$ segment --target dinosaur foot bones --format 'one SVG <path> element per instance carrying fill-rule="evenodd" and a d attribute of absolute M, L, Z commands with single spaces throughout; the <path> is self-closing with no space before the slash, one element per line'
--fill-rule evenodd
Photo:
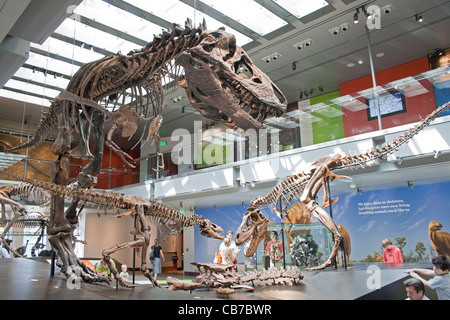
<path fill-rule="evenodd" d="M 278 282 L 296 284 L 302 280 L 303 276 L 299 268 L 295 266 L 286 269 L 280 268 L 270 268 L 266 270 L 249 272 L 241 274 L 237 273 L 233 270 L 233 265 L 227 265 L 215 263 L 203 263 L 191 262 L 191 264 L 196 266 L 200 273 L 196 279 L 197 283 L 185 283 L 176 278 L 168 277 L 167 280 L 170 290 L 194 290 L 200 288 L 217 288 L 217 293 L 228 295 L 240 290 L 251 292 L 255 290 L 255 282 L 260 281 L 267 285 L 274 284 Z M 252 286 L 243 284 L 251 281 Z"/>

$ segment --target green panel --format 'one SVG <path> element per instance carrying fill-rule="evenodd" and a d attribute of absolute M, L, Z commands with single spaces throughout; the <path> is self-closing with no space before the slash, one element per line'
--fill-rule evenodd
<path fill-rule="evenodd" d="M 345 137 L 342 115 L 342 109 L 340 105 L 334 104 L 335 105 L 330 105 L 325 108 L 321 108 L 316 111 L 311 112 L 313 120 L 312 124 L 314 144 L 325 142 L 338 139 Z M 311 98 L 310 101 L 310 105 L 312 106 L 319 103 L 327 103 L 331 100 L 340 97 L 340 91 L 334 92 Z"/>
<path fill-rule="evenodd" d="M 198 169 L 218 165 L 225 164 L 227 159 L 226 154 L 227 149 L 226 146 L 218 145 L 219 144 L 210 143 L 210 144 L 197 149 L 197 162 L 198 160 L 197 167 Z"/>

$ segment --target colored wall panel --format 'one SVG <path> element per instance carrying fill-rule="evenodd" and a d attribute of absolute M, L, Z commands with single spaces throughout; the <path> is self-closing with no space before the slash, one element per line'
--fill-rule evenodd
<path fill-rule="evenodd" d="M 436 108 L 436 102 L 433 85 L 427 80 L 422 80 L 417 86 L 410 88 L 407 87 L 403 92 L 405 96 L 405 100 L 406 112 L 384 117 L 382 119 L 382 129 L 385 129 L 405 124 L 419 121 Z M 345 134 L 346 137 L 378 130 L 378 123 L 377 119 L 369 120 L 366 108 L 359 108 L 355 110 L 344 109 L 343 121 Z M 376 73 L 377 84 L 382 85 L 390 82 L 419 74 L 429 70 L 428 58 L 424 58 Z M 340 85 L 340 91 L 342 96 L 350 94 L 373 87 L 371 76 L 366 76 Z M 365 98 L 358 99 L 361 104 L 366 104 Z"/>
<path fill-rule="evenodd" d="M 313 121 L 312 124 L 314 144 L 344 138 L 344 127 L 342 117 L 342 109 L 340 105 L 330 105 L 325 108 L 320 109 L 311 113 Z M 331 93 L 311 98 L 310 103 L 314 110 L 314 105 L 320 103 L 325 103 L 333 99 L 340 97 L 340 92 L 336 91 Z"/>

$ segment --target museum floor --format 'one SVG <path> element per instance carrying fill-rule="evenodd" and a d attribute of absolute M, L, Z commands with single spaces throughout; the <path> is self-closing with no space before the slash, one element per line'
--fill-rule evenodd
<path fill-rule="evenodd" d="M 100 283 L 88 284 L 82 282 L 78 288 L 70 288 L 67 284 L 66 278 L 56 271 L 54 276 L 50 276 L 50 263 L 41 260 L 25 259 L 0 259 L 0 300 L 202 300 L 226 299 L 231 300 L 353 300 L 357 299 L 376 300 L 404 300 L 406 297 L 403 280 L 409 276 L 403 271 L 412 267 L 431 268 L 431 264 L 407 264 L 388 267 L 382 263 L 373 264 L 365 263 L 348 264 L 346 271 L 340 264 L 337 268 L 332 267 L 322 271 L 304 271 L 304 278 L 300 285 L 281 284 L 269 285 L 256 284 L 255 292 L 237 292 L 228 296 L 219 295 L 215 290 L 199 289 L 192 292 L 186 291 L 173 291 L 162 288 L 153 287 L 141 273 L 136 273 L 136 287 L 132 289 L 119 287 L 116 291 L 115 281 L 110 286 Z M 370 267 L 376 265 L 379 272 L 379 289 L 371 289 L 374 272 Z M 428 290 L 425 294 L 431 299 L 436 299 L 435 293 Z M 171 274 L 161 274 L 157 280 L 165 280 L 167 276 L 175 276 Z M 195 279 L 178 273 L 178 279 Z"/>

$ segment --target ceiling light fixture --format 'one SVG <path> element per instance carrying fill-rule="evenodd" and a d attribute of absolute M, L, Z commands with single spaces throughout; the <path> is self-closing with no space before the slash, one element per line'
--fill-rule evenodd
<path fill-rule="evenodd" d="M 305 47 L 310 47 L 314 42 L 315 41 L 309 38 L 294 44 L 293 43 L 293 47 L 298 49 L 299 50 L 300 50 Z"/>
<path fill-rule="evenodd" d="M 339 33 L 339 28 L 337 27 L 335 27 L 329 30 L 329 31 L 331 34 L 336 35 Z"/>
<path fill-rule="evenodd" d="M 382 8 L 382 9 L 385 14 L 389 14 L 392 10 L 393 8 L 394 7 L 390 4 L 387 5 Z"/>
<path fill-rule="evenodd" d="M 350 27 L 351 25 L 349 23 L 345 23 L 341 25 L 341 30 L 343 31 L 347 31 Z"/>
<path fill-rule="evenodd" d="M 357 24 L 359 21 L 359 8 L 357 8 L 355 14 L 353 16 L 353 20 L 354 24 Z"/>
<path fill-rule="evenodd" d="M 268 56 L 262 58 L 262 60 L 266 62 L 267 63 L 271 62 L 272 60 L 276 60 L 280 58 L 281 56 L 282 55 L 276 52 Z"/>
<path fill-rule="evenodd" d="M 417 15 L 416 13 L 415 17 L 416 21 L 421 23 L 422 21 L 423 23 L 423 17 L 421 15 Z"/>

